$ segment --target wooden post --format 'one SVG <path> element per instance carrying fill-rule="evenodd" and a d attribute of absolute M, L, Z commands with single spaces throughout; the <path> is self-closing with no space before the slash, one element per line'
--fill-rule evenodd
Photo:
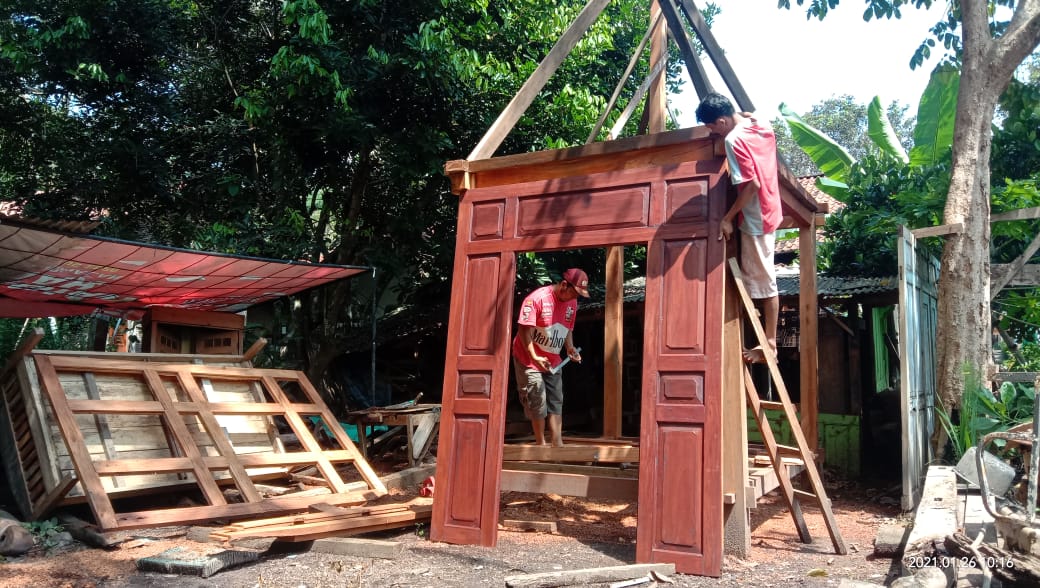
<path fill-rule="evenodd" d="M 724 553 L 742 558 L 750 557 L 751 536 L 748 512 L 754 505 L 749 503 L 745 488 L 748 484 L 747 409 L 744 391 L 742 348 L 742 325 L 741 304 L 737 290 L 731 279 L 726 278 L 722 344 L 722 458 L 723 492 L 734 495 L 734 503 L 724 505 Z"/>
<path fill-rule="evenodd" d="M 622 388 L 623 332 L 623 280 L 624 246 L 610 246 L 607 251 L 605 292 L 606 290 L 604 325 L 604 387 L 603 436 L 608 439 L 619 438 L 622 432 Z"/>
<path fill-rule="evenodd" d="M 818 447 L 818 307 L 816 272 L 816 234 L 814 217 L 810 217 L 809 225 L 799 229 L 799 258 L 800 276 L 799 309 L 800 324 L 799 333 L 800 397 L 801 415 L 801 426 L 809 448 L 815 452 Z"/>

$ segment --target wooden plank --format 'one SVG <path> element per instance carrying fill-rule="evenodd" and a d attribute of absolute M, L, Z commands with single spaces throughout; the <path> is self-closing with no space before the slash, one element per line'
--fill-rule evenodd
<path fill-rule="evenodd" d="M 299 510 L 305 510 L 314 502 L 322 502 L 334 504 L 360 504 L 380 497 L 382 495 L 370 490 L 345 493 L 300 497 L 284 496 L 266 499 L 260 502 L 174 508 L 157 510 L 122 513 L 116 515 L 116 523 L 111 527 L 101 527 L 105 530 L 119 529 L 128 530 L 160 526 L 193 524 L 219 519 L 231 519 L 260 516 L 266 514 L 277 514 Z"/>
<path fill-rule="evenodd" d="M 41 328 L 36 327 L 22 340 L 14 352 L 7 360 L 0 375 L 0 380 L 5 379 L 16 367 L 20 363 L 30 354 L 45 334 Z"/>
<path fill-rule="evenodd" d="M 42 355 L 34 357 L 43 393 L 49 398 L 54 417 L 59 423 L 62 435 L 76 469 L 76 476 L 82 486 L 84 494 L 90 498 L 90 505 L 98 524 L 104 529 L 111 529 L 117 526 L 115 513 L 100 478 L 94 469 L 81 432 L 75 420 L 75 416 L 69 408 L 55 369 L 51 364 L 52 358 Z"/>
<path fill-rule="evenodd" d="M 389 525 L 413 524 L 417 521 L 429 520 L 432 510 L 432 505 L 414 505 L 399 511 L 374 515 L 339 518 L 285 525 L 267 525 L 238 530 L 234 529 L 221 529 L 217 535 L 232 541 L 243 538 L 258 537 L 276 537 L 293 542 L 332 536 L 343 536 L 371 531 L 376 528 L 383 531 Z"/>
<path fill-rule="evenodd" d="M 558 463 L 524 462 L 519 461 L 507 461 L 502 464 L 502 470 L 525 471 L 559 473 L 578 474 L 599 477 L 634 479 L 638 478 L 638 469 L 602 466 L 593 466 Z"/>
<path fill-rule="evenodd" d="M 744 111 L 751 112 L 755 110 L 754 106 L 728 61 L 724 52 L 714 36 L 699 10 L 692 0 L 679 0 L 680 5 L 705 51 L 714 64 L 717 70 L 730 91 L 739 108 Z"/>
<path fill-rule="evenodd" d="M 956 234 L 960 234 L 964 229 L 963 223 L 953 223 L 938 226 L 918 228 L 911 231 L 917 239 L 928 237 L 941 236 Z"/>
<path fill-rule="evenodd" d="M 698 96 L 702 98 L 714 90 L 690 38 L 681 20 L 674 0 L 658 0 L 660 9 L 668 24 L 668 30 L 677 45 Z"/>
<path fill-rule="evenodd" d="M 1038 233 L 1027 247 L 1023 254 L 1011 263 L 1007 272 L 1001 276 L 1000 280 L 992 283 L 990 291 L 990 299 L 995 298 L 1011 279 L 1016 274 L 1030 261 L 1040 248 L 1040 233 Z"/>
<path fill-rule="evenodd" d="M 722 468 L 724 492 L 733 494 L 734 500 L 731 505 L 724 507 L 723 520 L 724 534 L 723 543 L 724 553 L 743 558 L 749 557 L 751 548 L 751 531 L 747 511 L 755 506 L 754 501 L 749 503 L 744 489 L 747 484 L 748 468 L 747 410 L 743 389 L 743 340 L 739 297 L 731 280 L 726 280 L 721 351 L 722 357 L 722 437 Z"/>
<path fill-rule="evenodd" d="M 1019 220 L 1026 220 L 1040 218 L 1040 207 L 1029 207 L 1031 208 L 1026 208 L 1003 212 L 990 215 L 990 223 L 997 222 Z"/>
<path fill-rule="evenodd" d="M 607 249 L 605 290 L 604 333 L 603 436 L 607 438 L 616 438 L 622 435 L 622 379 L 623 351 L 623 280 L 624 246 L 614 246 Z"/>
<path fill-rule="evenodd" d="M 638 564 L 574 570 L 566 570 L 542 573 L 507 576 L 505 582 L 507 588 L 550 588 L 571 585 L 591 585 L 628 580 L 645 576 L 649 577 L 651 573 L 667 576 L 675 575 L 676 569 L 675 564 L 665 563 L 653 563 L 651 564 Z"/>
<path fill-rule="evenodd" d="M 69 474 L 64 474 L 57 486 L 50 490 L 39 500 L 33 506 L 33 508 L 31 520 L 36 521 L 46 518 L 50 513 L 64 498 L 67 493 L 76 485 L 77 481 L 75 477 Z"/>
<path fill-rule="evenodd" d="M 654 18 L 649 27 L 634 51 L 612 94 L 600 116 L 586 140 L 586 144 L 594 142 L 606 119 L 616 103 L 632 72 L 639 61 L 646 47 L 652 33 L 661 21 L 664 15 L 659 14 Z"/>
<path fill-rule="evenodd" d="M 819 333 L 816 258 L 816 240 L 815 217 L 811 217 L 809 226 L 799 229 L 799 258 L 800 262 L 799 281 L 799 359 L 801 419 L 800 424 L 810 450 L 816 452 L 819 445 L 818 425 L 819 411 L 819 363 L 818 340 Z"/>
<path fill-rule="evenodd" d="M 191 434 L 176 408 L 157 372 L 146 368 L 142 372 L 145 381 L 151 390 L 154 397 L 163 408 L 163 420 L 170 430 L 174 438 L 176 445 L 171 447 L 171 453 L 177 446 L 185 457 L 191 462 L 196 481 L 205 499 L 212 505 L 225 505 L 226 501 L 222 492 L 212 477 L 204 462 L 203 457 Z"/>
<path fill-rule="evenodd" d="M 650 7 L 650 21 L 656 23 L 651 33 L 649 61 L 651 73 L 647 78 L 652 80 L 639 129 L 640 134 L 646 133 L 651 134 L 665 131 L 667 116 L 667 99 L 665 78 L 663 74 L 654 72 L 660 70 L 664 70 L 668 62 L 668 37 L 669 31 L 666 22 L 658 22 L 660 16 L 664 16 L 661 5 L 662 0 L 652 0 Z M 621 131 L 612 134 L 616 137 Z"/>
<path fill-rule="evenodd" d="M 491 157 L 522 115 L 530 105 L 549 79 L 606 6 L 610 0 L 589 0 L 585 7 L 566 31 L 562 35 L 536 69 L 502 112 L 467 158 L 472 161 Z"/>
<path fill-rule="evenodd" d="M 1022 265 L 1015 273 L 1009 273 L 1013 271 L 1011 264 L 991 264 L 991 281 L 995 282 L 1000 281 L 1005 282 L 1005 287 L 1010 286 L 1040 286 L 1040 264 L 1030 263 Z"/>
<path fill-rule="evenodd" d="M 612 463 L 639 463 L 639 447 L 623 447 L 607 445 L 566 445 L 562 447 L 539 446 L 533 445 L 505 445 L 503 452 L 503 461 L 560 461 L 583 462 Z"/>
<path fill-rule="evenodd" d="M 163 323 L 201 327 L 224 330 L 243 330 L 245 325 L 245 316 L 234 313 L 210 311 L 203 311 L 170 307 L 155 306 L 148 309 L 145 314 L 144 323 Z"/>
<path fill-rule="evenodd" d="M 241 357 L 241 361 L 246 362 L 251 362 L 267 344 L 268 340 L 266 338 L 260 337 L 249 347 Z"/>
<path fill-rule="evenodd" d="M 118 455 L 112 438 L 112 434 L 108 424 L 107 417 L 102 414 L 94 413 L 94 419 L 95 425 L 103 446 L 105 456 L 109 460 L 116 459 Z M 85 371 L 82 375 L 88 393 L 88 397 L 92 400 L 100 400 L 100 395 L 95 378 L 93 373 Z M 117 477 L 113 477 L 111 482 L 116 488 L 120 485 Z"/>
<path fill-rule="evenodd" d="M 212 412 L 202 410 L 198 415 L 222 457 L 228 461 L 228 468 L 234 480 L 244 499 L 249 502 L 255 502 L 263 500 L 250 479 L 241 461 L 237 458 L 235 450 L 223 429 L 219 425 Z M 202 407 L 206 407 L 206 399 L 190 374 L 182 370 L 178 375 L 178 380 L 182 388 L 192 400 Z"/>
<path fill-rule="evenodd" d="M 503 470 L 501 476 L 501 490 L 534 493 L 550 493 L 569 496 L 604 499 L 638 500 L 639 493 L 638 478 L 624 478 L 566 473 Z"/>

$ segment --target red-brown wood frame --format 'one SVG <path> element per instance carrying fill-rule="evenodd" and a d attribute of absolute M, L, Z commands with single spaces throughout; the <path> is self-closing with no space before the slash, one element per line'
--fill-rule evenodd
<path fill-rule="evenodd" d="M 721 429 L 721 346 L 724 243 L 718 239 L 718 224 L 730 193 L 724 163 L 704 128 L 696 128 L 576 149 L 449 164 L 454 185 L 464 190 L 460 204 L 437 475 L 438 481 L 431 536 L 445 542 L 492 545 L 496 542 L 512 312 L 516 252 L 644 244 L 648 246 L 637 561 L 672 561 L 683 572 L 718 576 L 722 550 Z"/>

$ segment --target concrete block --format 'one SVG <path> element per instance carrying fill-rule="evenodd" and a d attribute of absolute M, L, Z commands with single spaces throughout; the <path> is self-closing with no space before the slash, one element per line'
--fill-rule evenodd
<path fill-rule="evenodd" d="M 398 542 L 356 538 L 341 538 L 336 537 L 315 540 L 311 548 L 313 552 L 360 557 L 365 557 L 387 559 L 396 559 L 403 551 L 403 544 Z"/>
<path fill-rule="evenodd" d="M 909 534 L 909 530 L 905 525 L 896 523 L 886 523 L 879 528 L 875 539 L 874 548 L 875 555 L 883 557 L 892 558 L 900 556 L 905 546 L 906 540 Z"/>
<path fill-rule="evenodd" d="M 259 552 L 247 551 L 223 550 L 215 552 L 196 551 L 179 547 L 174 547 L 155 556 L 138 559 L 135 564 L 139 571 L 198 576 L 206 578 L 224 569 L 255 561 L 259 558 Z"/>

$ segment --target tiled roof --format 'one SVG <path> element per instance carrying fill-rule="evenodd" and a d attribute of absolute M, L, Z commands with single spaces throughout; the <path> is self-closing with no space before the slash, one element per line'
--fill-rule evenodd
<path fill-rule="evenodd" d="M 816 186 L 816 180 L 821 175 L 813 175 L 809 176 L 801 176 L 797 178 L 798 181 L 807 192 L 826 210 L 827 214 L 831 214 L 843 208 L 845 204 L 821 191 Z M 797 253 L 799 249 L 799 239 L 784 239 L 777 241 L 775 253 Z M 817 228 L 816 233 L 816 238 L 817 242 L 821 242 L 825 239 L 822 228 Z"/>

